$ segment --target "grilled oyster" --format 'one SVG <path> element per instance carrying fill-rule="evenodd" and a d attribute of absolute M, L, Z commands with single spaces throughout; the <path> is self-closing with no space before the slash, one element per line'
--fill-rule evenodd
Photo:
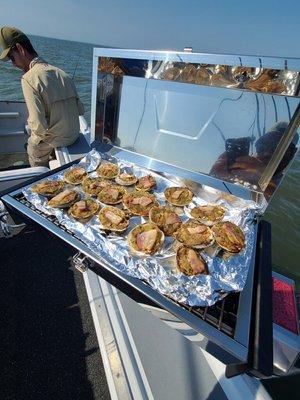
<path fill-rule="evenodd" d="M 128 193 L 124 196 L 123 201 L 123 203 L 124 207 L 128 209 L 132 214 L 136 215 L 140 215 L 147 216 L 150 210 L 153 206 L 158 206 L 158 203 L 156 199 L 155 195 L 149 193 L 145 191 L 133 191 L 135 192 Z"/>
<path fill-rule="evenodd" d="M 220 222 L 216 224 L 212 227 L 212 231 L 215 237 L 216 243 L 222 248 L 232 253 L 236 253 L 240 252 L 245 245 L 245 237 L 243 232 L 238 226 L 233 223 L 228 221 L 223 221 L 225 222 Z"/>
<path fill-rule="evenodd" d="M 214 243 L 214 237 L 212 232 L 210 228 L 194 220 L 191 220 L 181 225 L 175 235 L 178 241 L 187 246 L 198 248 L 204 248 L 209 246 Z"/>
<path fill-rule="evenodd" d="M 68 189 L 67 189 L 57 195 L 47 202 L 50 207 L 59 208 L 68 208 L 74 204 L 75 202 L 79 200 L 80 196 L 78 192 L 74 190 Z"/>
<path fill-rule="evenodd" d="M 101 164 L 99 168 L 97 170 L 98 175 L 103 178 L 106 179 L 114 179 L 119 173 L 119 169 L 118 165 L 112 163 L 106 162 L 108 163 Z"/>
<path fill-rule="evenodd" d="M 129 220 L 126 216 L 125 212 L 119 208 L 110 206 L 105 206 L 107 207 L 102 208 L 99 214 L 99 219 L 103 228 L 104 229 L 112 231 L 117 231 L 121 232 L 127 229 L 127 228 L 129 224 Z"/>
<path fill-rule="evenodd" d="M 174 234 L 180 227 L 182 223 L 181 219 L 180 218 L 177 213 L 176 213 L 169 208 L 164 206 L 155 206 L 150 209 L 149 216 L 150 221 L 154 223 L 163 231 L 165 235 L 169 236 Z"/>
<path fill-rule="evenodd" d="M 101 178 L 90 178 L 88 177 L 83 180 L 82 185 L 84 192 L 88 194 L 88 195 L 95 196 L 105 187 L 110 185 L 110 182 Z"/>
<path fill-rule="evenodd" d="M 187 188 L 183 187 L 170 187 L 166 189 L 165 188 L 164 194 L 167 201 L 171 204 L 177 206 L 183 206 L 188 205 L 191 201 L 193 197 L 193 195 L 192 191 Z"/>
<path fill-rule="evenodd" d="M 189 247 L 185 246 L 180 246 L 177 251 L 176 256 L 176 261 L 178 269 L 184 274 L 190 276 L 194 275 L 203 274 L 208 275 L 208 270 L 206 262 L 203 259 L 195 250 Z"/>
<path fill-rule="evenodd" d="M 31 187 L 32 192 L 42 195 L 48 198 L 51 198 L 55 196 L 63 190 L 65 183 L 62 181 L 58 181 L 49 180 L 45 181 L 42 181 Z"/>
<path fill-rule="evenodd" d="M 68 183 L 73 185 L 77 185 L 81 183 L 87 177 L 87 173 L 84 168 L 78 167 L 76 167 L 69 170 L 64 173 L 64 180 Z"/>
<path fill-rule="evenodd" d="M 132 174 L 122 173 L 123 174 L 119 174 L 115 179 L 116 183 L 120 185 L 127 186 L 129 186 L 135 184 L 137 181 L 138 180 L 136 176 Z"/>
<path fill-rule="evenodd" d="M 110 185 L 103 188 L 102 189 L 98 194 L 98 200 L 106 204 L 112 205 L 115 204 L 122 202 L 123 197 L 126 193 L 125 189 L 123 187 L 119 186 L 114 186 Z"/>
<path fill-rule="evenodd" d="M 74 218 L 81 222 L 86 222 L 94 215 L 98 212 L 99 208 L 100 207 L 98 203 L 93 200 L 89 199 L 84 199 L 86 200 L 81 200 L 72 205 L 68 211 L 68 214 Z"/>
<path fill-rule="evenodd" d="M 164 234 L 155 224 L 151 223 L 147 223 L 136 226 L 129 234 L 127 240 L 130 247 L 132 249 L 136 252 L 146 254 L 153 254 L 157 252 L 162 246 L 164 242 Z"/>
<path fill-rule="evenodd" d="M 140 178 L 139 179 L 135 187 L 136 187 L 136 190 L 140 190 L 149 191 L 155 187 L 156 186 L 156 182 L 155 178 L 151 175 L 147 175 Z"/>
<path fill-rule="evenodd" d="M 206 204 L 208 205 L 199 206 L 192 209 L 191 212 L 192 217 L 196 219 L 198 221 L 208 226 L 210 226 L 217 222 L 218 222 L 223 219 L 224 216 L 226 211 L 224 207 L 218 206 L 220 205 Z"/>

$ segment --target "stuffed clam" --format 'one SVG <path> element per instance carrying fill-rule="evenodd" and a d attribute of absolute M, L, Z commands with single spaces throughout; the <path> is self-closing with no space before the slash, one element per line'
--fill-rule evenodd
<path fill-rule="evenodd" d="M 195 249 L 185 246 L 180 246 L 176 253 L 176 263 L 179 270 L 184 274 L 190 276 L 201 274 L 208 274 L 208 269 L 206 263 L 201 256 Z"/>
<path fill-rule="evenodd" d="M 193 192 L 187 188 L 185 187 L 168 187 L 164 192 L 165 197 L 168 202 L 173 205 L 178 206 L 183 206 L 188 205 L 191 201 L 193 197 Z"/>
<path fill-rule="evenodd" d="M 55 196 L 62 191 L 65 185 L 64 181 L 47 180 L 38 183 L 31 187 L 32 192 L 39 194 L 48 198 L 51 198 Z"/>

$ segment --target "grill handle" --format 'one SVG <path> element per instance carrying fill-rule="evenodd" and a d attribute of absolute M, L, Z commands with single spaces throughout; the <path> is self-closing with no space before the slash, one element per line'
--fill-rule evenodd
<path fill-rule="evenodd" d="M 265 377 L 273 375 L 273 335 L 272 312 L 272 273 L 271 250 L 271 226 L 267 221 L 259 221 L 257 242 L 256 261 L 256 265 L 253 284 L 253 292 L 252 321 L 250 331 L 249 356 L 249 364 L 252 374 L 258 377 Z"/>

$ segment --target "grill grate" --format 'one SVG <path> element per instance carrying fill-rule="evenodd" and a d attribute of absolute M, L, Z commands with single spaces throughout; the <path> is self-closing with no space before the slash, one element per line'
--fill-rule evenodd
<path fill-rule="evenodd" d="M 230 293 L 220 301 L 211 307 L 191 307 L 181 304 L 177 304 L 205 321 L 230 337 L 234 337 L 237 317 L 237 312 L 239 300 L 239 293 Z M 15 199 L 36 213 L 42 216 L 70 235 L 83 243 L 85 243 L 71 231 L 61 224 L 59 222 L 55 216 L 46 214 L 38 209 L 26 199 L 26 197 L 21 193 L 14 196 Z"/>
<path fill-rule="evenodd" d="M 210 307 L 194 307 L 182 306 L 192 313 L 196 315 L 230 337 L 234 337 L 235 330 L 237 317 L 237 311 L 239 300 L 239 293 L 231 293 L 225 297 L 225 298 L 214 305 Z"/>
<path fill-rule="evenodd" d="M 42 216 L 46 219 L 54 224 L 62 230 L 78 240 L 83 243 L 85 242 L 79 237 L 60 223 L 54 215 L 49 215 L 43 212 L 38 209 L 31 203 L 30 203 L 22 193 L 20 193 L 16 195 L 15 194 L 14 199 L 18 201 L 36 213 Z"/>

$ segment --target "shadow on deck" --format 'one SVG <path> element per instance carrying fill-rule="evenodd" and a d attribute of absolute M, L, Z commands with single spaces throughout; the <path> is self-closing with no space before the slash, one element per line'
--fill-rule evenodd
<path fill-rule="evenodd" d="M 6 399 L 106 399 L 110 398 L 86 293 L 81 274 L 73 271 L 67 260 L 75 252 L 44 231 L 25 233 L 8 240 L 0 238 L 1 294 L 1 312 L 3 319 L 1 326 L 2 345 L 1 398 Z"/>

